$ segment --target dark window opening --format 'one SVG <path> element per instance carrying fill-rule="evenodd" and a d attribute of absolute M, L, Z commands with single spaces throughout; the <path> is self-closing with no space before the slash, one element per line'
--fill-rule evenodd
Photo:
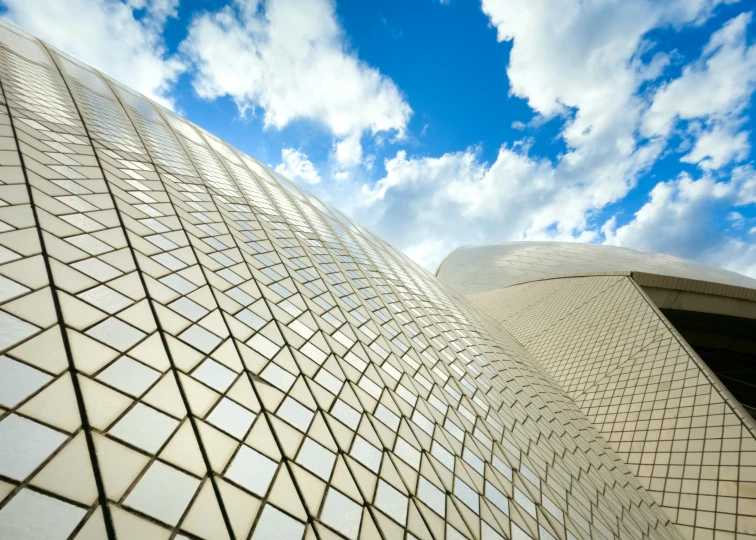
<path fill-rule="evenodd" d="M 730 392 L 755 419 L 756 417 L 756 320 L 738 317 L 680 310 L 662 309 L 663 313 Z"/>

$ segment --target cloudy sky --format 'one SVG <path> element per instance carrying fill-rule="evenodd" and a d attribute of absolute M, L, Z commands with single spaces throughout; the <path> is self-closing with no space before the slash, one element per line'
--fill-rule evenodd
<path fill-rule="evenodd" d="M 326 201 L 345 211 L 432 271 L 449 251 L 461 245 L 520 239 L 551 239 L 613 244 L 682 256 L 756 276 L 756 183 L 753 112 L 756 83 L 756 5 L 750 0 L 342 0 L 126 0 L 0 0 L 2 17 L 169 107 L 302 184 Z"/>

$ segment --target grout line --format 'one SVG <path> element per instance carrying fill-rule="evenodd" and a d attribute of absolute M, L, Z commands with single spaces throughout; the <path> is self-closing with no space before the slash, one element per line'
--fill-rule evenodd
<path fill-rule="evenodd" d="M 220 497 L 219 489 L 215 481 L 210 462 L 204 447 L 201 442 L 199 431 L 190 407 L 189 402 L 180 380 L 179 375 L 155 308 L 138 261 L 134 253 L 137 252 L 133 247 L 120 212 L 117 207 L 116 198 L 111 190 L 110 183 L 106 176 L 87 126 L 73 94 L 61 71 L 61 76 L 80 117 L 94 154 L 98 167 L 103 175 L 103 180 L 109 194 L 133 260 L 152 315 L 155 321 L 156 327 L 167 356 L 170 362 L 172 371 L 192 428 L 208 473 L 208 477 L 214 490 L 225 525 L 231 538 L 235 538 L 228 515 Z M 153 461 L 157 459 L 158 455 L 154 455 Z M 186 510 L 189 511 L 189 504 Z"/>
<path fill-rule="evenodd" d="M 247 368 L 240 350 L 237 343 L 236 338 L 231 331 L 224 316 L 224 324 L 229 332 L 229 339 L 231 340 L 235 350 L 241 361 L 256 398 L 261 406 L 261 410 L 276 444 L 281 455 L 281 465 L 285 466 L 292 482 L 299 497 L 302 506 L 308 518 L 307 523 L 313 523 L 317 520 L 311 515 L 305 499 L 301 492 L 301 489 L 296 480 L 290 465 L 289 464 L 290 459 L 287 457 L 282 444 L 269 419 L 270 412 L 266 409 L 263 401 L 260 397 L 259 393 L 256 387 L 251 373 Z M 183 142 L 163 116 L 162 112 L 158 111 L 165 124 L 177 140 L 195 171 L 199 180 L 205 188 L 210 199 L 226 228 L 228 228 L 223 212 L 219 210 L 213 194 L 208 190 L 212 189 L 208 185 L 195 165 L 194 160 L 184 146 Z M 212 295 L 218 309 L 221 314 L 226 312 L 220 308 L 214 288 L 207 279 L 205 266 L 201 264 L 196 256 L 196 251 L 190 239 L 189 244 L 198 262 L 198 266 L 201 270 L 204 278 Z M 244 256 L 242 251 L 238 246 L 235 236 L 229 231 L 229 235 L 233 240 L 236 247 L 242 256 L 243 261 L 245 265 L 249 266 Z M 290 347 L 283 334 L 278 326 L 278 322 L 274 315 L 273 320 L 287 347 Z M 230 173 L 226 170 L 225 166 L 212 149 L 207 145 L 209 151 L 213 153 L 219 161 L 230 178 Z M 261 293 L 261 298 L 270 312 L 273 313 L 270 309 L 267 299 Z M 257 281 L 250 271 L 252 281 L 253 279 L 256 284 Z M 313 530 L 318 538 L 320 536 L 313 526 Z M 256 518 L 256 523 L 260 518 L 262 512 Z M 184 219 L 179 217 L 178 212 L 176 213 L 178 220 Z M 287 391 L 284 395 L 289 396 Z M 141 135 L 137 134 L 141 140 Z M 238 189 L 235 183 L 234 186 Z M 230 180 L 234 182 L 233 178 Z"/>
<path fill-rule="evenodd" d="M 47 250 L 34 199 L 32 186 L 29 180 L 23 154 L 21 150 L 10 105 L 6 96 L 4 85 L 0 80 L 0 91 L 6 104 L 11 127 L 29 198 L 29 202 L 33 215 L 50 288 L 54 307 L 61 332 L 63 344 L 69 367 L 69 371 L 84 433 L 93 470 L 93 474 L 98 494 L 98 501 L 103 513 L 103 518 L 108 539 L 115 540 L 116 536 L 111 514 L 108 505 L 91 427 L 85 405 L 82 391 L 79 382 L 74 360 L 58 295 Z"/>

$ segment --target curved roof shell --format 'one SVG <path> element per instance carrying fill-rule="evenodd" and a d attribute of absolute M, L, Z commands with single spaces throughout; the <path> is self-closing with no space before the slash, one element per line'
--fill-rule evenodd
<path fill-rule="evenodd" d="M 637 272 L 694 280 L 751 289 L 756 289 L 756 279 L 723 269 L 708 266 L 692 261 L 669 255 L 644 252 L 621 247 L 593 244 L 558 242 L 519 241 L 494 244 L 461 247 L 449 254 L 442 263 L 436 273 L 443 283 L 464 294 L 474 294 L 529 281 L 579 275 L 626 274 Z"/>

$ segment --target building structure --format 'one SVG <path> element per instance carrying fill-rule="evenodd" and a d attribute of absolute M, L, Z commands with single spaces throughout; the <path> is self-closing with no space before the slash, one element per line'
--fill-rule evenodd
<path fill-rule="evenodd" d="M 366 230 L 246 154 L 84 64 L 6 24 L 0 22 L 0 539 L 250 539 L 412 538 L 427 539 L 748 538 L 753 531 L 751 462 L 754 454 L 751 419 L 715 380 L 693 384 L 709 373 L 691 351 L 684 371 L 670 363 L 671 380 L 653 384 L 687 419 L 688 439 L 701 447 L 681 450 L 698 457 L 698 465 L 685 463 L 676 503 L 665 499 L 676 475 L 644 472 L 650 450 L 626 449 L 624 434 L 640 432 L 643 420 L 619 420 L 600 410 L 607 391 L 590 399 L 575 399 L 574 378 L 556 377 L 549 345 L 534 348 L 519 328 L 538 338 L 556 316 L 515 327 L 484 303 L 464 298 Z M 687 481 L 696 481 L 692 525 Z M 672 470 L 681 451 L 676 446 L 668 454 Z"/>
<path fill-rule="evenodd" d="M 756 279 L 674 257 L 609 246 L 551 242 L 513 242 L 495 245 L 463 247 L 449 254 L 437 272 L 439 280 L 463 294 L 515 337 L 578 405 L 687 538 L 750 538 L 754 532 L 754 466 L 748 454 L 756 445 L 753 416 L 756 402 Z"/>

